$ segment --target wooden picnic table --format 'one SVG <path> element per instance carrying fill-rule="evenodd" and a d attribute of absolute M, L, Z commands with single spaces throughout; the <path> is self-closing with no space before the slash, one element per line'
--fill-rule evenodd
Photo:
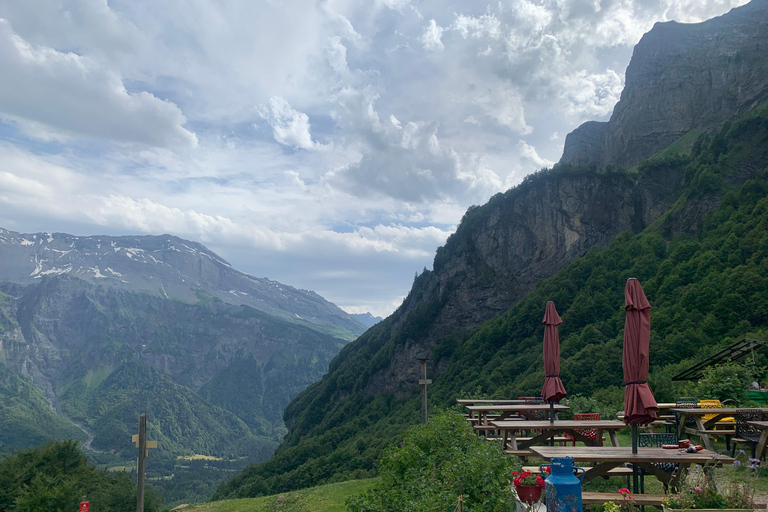
<path fill-rule="evenodd" d="M 718 465 L 723 463 L 732 464 L 735 459 L 705 449 L 695 453 L 682 452 L 678 449 L 672 450 L 661 448 L 638 448 L 638 453 L 633 455 L 631 447 L 566 447 L 532 446 L 530 451 L 549 462 L 553 457 L 572 457 L 576 463 L 594 463 L 593 467 L 585 468 L 586 472 L 583 481 L 587 482 L 597 477 L 607 475 L 610 470 L 628 463 L 641 467 L 646 474 L 652 474 L 667 487 L 677 488 L 679 480 L 686 468 L 693 464 L 703 465 L 714 461 Z M 665 471 L 655 465 L 655 463 L 675 463 L 679 465 L 679 470 L 672 472 Z"/>
<path fill-rule="evenodd" d="M 768 442 L 768 421 L 748 421 L 748 424 L 761 429 L 761 435 L 760 439 L 756 448 L 755 457 L 758 459 L 762 459 L 762 455 Z"/>
<path fill-rule="evenodd" d="M 457 399 L 456 402 L 460 405 L 495 405 L 513 405 L 522 404 L 526 403 L 526 400 L 514 399 L 500 399 L 496 400 L 492 399 Z"/>
<path fill-rule="evenodd" d="M 489 404 L 487 405 L 474 405 L 466 407 L 470 414 L 469 419 L 473 419 L 473 413 L 477 413 L 479 417 L 481 425 L 488 425 L 487 416 L 489 412 L 499 412 L 499 416 L 495 420 L 503 420 L 508 418 L 514 414 L 518 414 L 530 420 L 535 420 L 535 413 L 538 411 L 550 411 L 550 404 L 525 404 L 497 405 Z M 567 406 L 555 404 L 554 409 L 556 412 L 570 409 Z"/>
<path fill-rule="evenodd" d="M 677 434 L 679 439 L 685 434 L 698 435 L 707 450 L 715 449 L 709 434 L 716 435 L 719 433 L 723 435 L 735 433 L 731 430 L 724 430 L 717 433 L 714 429 L 715 425 L 726 417 L 736 416 L 735 415 L 739 409 L 735 408 L 698 408 L 694 409 L 680 408 L 672 408 L 671 412 L 680 414 L 677 427 Z M 696 428 L 686 427 L 686 421 L 689 417 L 695 420 Z M 707 415 L 713 415 L 713 417 L 705 421 L 702 418 Z M 758 409 L 764 413 L 768 413 L 768 408 Z"/>
<path fill-rule="evenodd" d="M 565 420 L 557 420 L 552 423 L 547 420 L 524 421 L 494 420 L 489 423 L 503 432 L 503 449 L 507 449 L 508 442 L 513 450 L 525 449 L 550 439 L 558 434 L 569 433 L 575 440 L 583 442 L 590 446 L 602 446 L 603 431 L 607 432 L 613 446 L 620 446 L 616 437 L 616 431 L 629 427 L 622 422 L 610 420 L 587 420 L 583 421 Z M 521 430 L 540 430 L 541 433 L 531 438 L 518 441 L 516 432 Z M 596 430 L 596 436 L 594 440 L 582 434 L 583 430 Z"/>

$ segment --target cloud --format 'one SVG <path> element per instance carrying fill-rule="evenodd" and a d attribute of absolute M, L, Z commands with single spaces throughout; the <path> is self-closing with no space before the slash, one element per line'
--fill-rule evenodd
<path fill-rule="evenodd" d="M 274 139 L 280 144 L 306 150 L 316 150 L 321 149 L 325 146 L 311 140 L 309 118 L 305 113 L 295 110 L 283 97 L 271 97 L 267 106 L 263 106 L 259 111 L 262 118 L 267 121 L 272 128 Z"/>
<path fill-rule="evenodd" d="M 64 53 L 48 47 L 33 46 L 14 33 L 8 20 L 0 19 L 0 67 L 3 71 L 3 78 L 0 82 L 0 115 L 17 121 L 21 127 L 47 138 L 58 135 L 66 137 L 79 135 L 95 138 L 165 147 L 187 148 L 197 146 L 196 135 L 183 127 L 186 120 L 179 107 L 145 92 L 127 93 L 120 76 L 89 58 L 72 53 Z"/>
<path fill-rule="evenodd" d="M 461 156 L 453 148 L 443 146 L 438 137 L 439 126 L 436 122 L 410 121 L 403 123 L 392 115 L 387 122 L 382 123 L 375 107 L 376 96 L 371 90 L 361 91 L 349 89 L 339 93 L 338 100 L 341 110 L 336 112 L 337 123 L 348 133 L 358 135 L 353 139 L 348 139 L 348 143 L 356 147 L 361 154 L 357 161 L 325 175 L 327 183 L 353 194 L 363 196 L 386 195 L 396 199 L 411 202 L 422 202 L 456 195 L 483 196 L 500 187 L 500 180 L 493 172 L 478 166 L 474 155 Z"/>
<path fill-rule="evenodd" d="M 388 314 L 411 285 L 414 272 L 430 265 L 435 251 L 471 204 L 478 204 L 559 158 L 565 134 L 587 118 L 607 119 L 618 97 L 634 43 L 658 21 L 696 22 L 720 14 L 748 0 L 527 0 L 481 3 L 452 0 L 377 0 L 373 3 L 332 0 L 153 2 L 146 0 L 27 0 L 0 4 L 0 125 L 0 220 L 12 229 L 74 231 L 80 234 L 173 233 L 204 242 L 241 269 L 315 291 L 347 308 L 369 307 Z"/>
<path fill-rule="evenodd" d="M 441 51 L 445 48 L 441 40 L 443 32 L 443 28 L 438 25 L 434 19 L 431 19 L 421 38 L 422 45 L 428 50 Z"/>

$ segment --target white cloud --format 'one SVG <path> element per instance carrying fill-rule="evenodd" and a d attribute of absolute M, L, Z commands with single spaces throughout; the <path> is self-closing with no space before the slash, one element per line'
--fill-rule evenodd
<path fill-rule="evenodd" d="M 119 75 L 89 58 L 72 53 L 64 53 L 48 47 L 33 46 L 14 33 L 8 20 L 0 19 L 0 67 L 3 71 L 3 78 L 0 82 L 0 115 L 15 120 L 34 133 L 45 133 L 45 139 L 58 134 L 64 136 L 83 135 L 89 137 L 166 147 L 194 147 L 197 143 L 196 135 L 182 127 L 187 120 L 179 108 L 146 92 L 128 93 Z"/>
<path fill-rule="evenodd" d="M 519 182 L 525 175 L 559 159 L 565 135 L 586 118 L 607 119 L 618 96 L 633 44 L 658 21 L 695 22 L 721 13 L 747 0 L 523 0 L 491 4 L 448 0 L 377 0 L 373 3 L 345 0 L 324 0 L 151 2 L 147 0 L 27 0 L 0 4 L 0 70 L 0 185 L 0 220 L 19 230 L 72 230 L 81 233 L 173 233 L 204 242 L 242 269 L 317 292 L 348 308 L 369 307 L 386 314 L 410 287 L 414 271 L 421 271 L 470 204 L 481 204 L 491 195 Z"/>
<path fill-rule="evenodd" d="M 375 105 L 377 96 L 370 91 L 347 89 L 339 94 L 338 99 L 341 110 L 336 113 L 337 123 L 349 133 L 356 133 L 358 137 L 347 140 L 361 153 L 357 161 L 327 174 L 326 181 L 332 185 L 356 195 L 365 196 L 383 195 L 409 202 L 422 202 L 448 196 L 483 197 L 493 192 L 500 184 L 499 178 L 490 170 L 478 167 L 476 160 L 470 154 L 463 158 L 453 148 L 444 146 L 438 137 L 438 124 L 434 122 L 410 121 L 403 123 L 392 116 L 389 123 L 381 123 Z"/>
<path fill-rule="evenodd" d="M 267 121 L 272 128 L 274 139 L 281 144 L 301 149 L 310 150 L 321 149 L 325 146 L 311 140 L 309 118 L 305 113 L 295 110 L 283 97 L 271 97 L 267 105 L 259 109 L 260 116 Z"/>
<path fill-rule="evenodd" d="M 438 25 L 434 19 L 431 19 L 427 27 L 421 37 L 421 42 L 426 50 L 441 51 L 445 48 L 441 40 L 444 29 Z"/>

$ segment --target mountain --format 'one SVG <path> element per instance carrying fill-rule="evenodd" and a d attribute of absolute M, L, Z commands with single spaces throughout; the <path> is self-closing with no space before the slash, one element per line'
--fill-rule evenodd
<path fill-rule="evenodd" d="M 684 24 L 675 22 L 657 23 L 637 44 L 626 72 L 625 86 L 609 122 L 587 122 L 568 135 L 560 163 L 632 166 L 648 158 L 690 132 L 715 131 L 725 122 L 734 120 L 768 98 L 768 5 L 768 0 L 754 0 L 748 4 L 734 9 L 724 15 L 698 24 Z"/>
<path fill-rule="evenodd" d="M 235 306 L 215 299 L 201 304 L 190 304 L 153 295 L 96 286 L 71 275 L 43 276 L 39 282 L 29 285 L 1 284 L 0 323 L 0 359 L 9 370 L 29 379 L 58 410 L 90 427 L 104 426 L 93 431 L 95 447 L 120 451 L 113 435 L 117 426 L 108 423 L 141 410 L 141 396 L 148 400 L 158 398 L 177 405 L 171 412 L 195 417 L 204 399 L 207 407 L 217 405 L 248 426 L 245 430 L 233 419 L 235 430 L 222 436 L 228 441 L 251 433 L 265 437 L 270 445 L 283 433 L 282 411 L 292 397 L 324 374 L 331 359 L 344 345 L 345 341 L 290 321 L 273 317 L 247 306 Z M 200 445 L 195 439 L 206 432 L 207 427 L 196 430 L 183 428 L 186 444 L 180 439 L 165 447 L 174 453 L 205 447 L 203 454 L 214 455 L 224 442 Z M 157 380 L 156 375 L 140 376 L 151 369 L 159 370 L 165 381 L 175 383 L 154 391 L 143 384 L 145 380 Z M 108 404 L 120 403 L 112 394 L 116 390 L 134 394 L 120 411 L 99 405 L 106 396 Z M 184 418 L 158 415 L 158 421 L 185 423 Z M 108 388 L 117 375 L 123 375 L 124 382 L 116 388 Z M 126 381 L 125 371 L 134 376 L 135 382 Z M 199 393 L 193 401 L 187 395 Z M 209 416 L 222 416 L 220 411 Z"/>
<path fill-rule="evenodd" d="M 223 259 L 200 244 L 169 235 L 155 236 L 100 236 L 80 237 L 59 233 L 22 234 L 0 228 L 0 281 L 28 284 L 40 281 L 44 276 L 67 275 L 77 277 L 91 284 L 121 290 L 146 292 L 160 297 L 194 303 L 215 298 L 232 305 L 246 305 L 274 316 L 286 319 L 351 341 L 364 331 L 366 327 L 351 316 L 313 292 L 298 289 L 264 278 L 257 278 L 236 270 Z"/>
<path fill-rule="evenodd" d="M 457 230 L 437 252 L 432 270 L 419 274 L 401 308 L 348 345 L 332 361 L 327 375 L 298 395 L 284 411 L 289 433 L 271 460 L 251 467 L 219 488 L 214 499 L 274 493 L 324 482 L 374 475 L 385 445 L 396 441 L 404 427 L 419 420 L 418 357 L 429 356 L 431 404 L 450 408 L 458 395 L 483 394 L 506 397 L 539 393 L 543 375 L 540 345 L 543 332 L 541 321 L 546 300 L 555 300 L 562 317 L 562 369 L 570 393 L 594 394 L 614 407 L 621 401 L 620 350 L 624 283 L 629 276 L 640 278 L 653 305 L 653 380 L 659 384 L 659 397 L 671 398 L 670 371 L 687 358 L 706 353 L 739 336 L 768 334 L 766 310 L 768 255 L 768 104 L 763 103 L 713 131 L 698 128 L 717 121 L 705 113 L 696 119 L 691 130 L 662 141 L 647 160 L 634 148 L 624 157 L 608 158 L 599 136 L 583 165 L 566 162 L 526 178 L 520 186 L 467 211 Z M 760 0 L 720 18 L 712 26 L 720 32 L 753 30 L 741 39 L 745 53 L 764 43 L 762 22 L 766 1 Z M 648 73 L 628 82 L 622 102 L 650 86 L 654 76 Z M 730 71 L 728 62 L 713 58 L 704 72 L 717 77 Z M 741 78 L 754 85 L 766 83 L 762 63 Z M 681 34 L 692 56 L 710 47 Z M 664 69 L 674 69 L 676 56 L 656 49 Z M 657 124 L 659 134 L 683 129 L 661 118 Z M 680 85 L 662 73 L 659 91 L 673 90 Z M 632 134 L 631 143 L 653 152 L 641 143 L 641 134 Z M 644 106 L 635 105 L 634 120 L 642 119 Z M 759 21 L 755 24 L 744 21 L 745 13 Z M 640 161 L 635 167 L 624 169 L 627 161 Z M 692 26 L 678 26 L 688 35 Z"/>
<path fill-rule="evenodd" d="M 351 316 L 356 320 L 368 328 L 372 327 L 374 325 L 384 319 L 378 316 L 374 316 L 369 312 L 362 314 L 352 314 Z"/>

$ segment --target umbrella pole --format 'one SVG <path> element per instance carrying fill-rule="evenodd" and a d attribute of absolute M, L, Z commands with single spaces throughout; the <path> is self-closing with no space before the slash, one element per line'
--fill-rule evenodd
<path fill-rule="evenodd" d="M 553 424 L 554 422 L 554 402 L 550 402 L 550 423 Z M 550 446 L 554 446 L 554 433 L 553 435 L 550 439 Z"/>
<path fill-rule="evenodd" d="M 637 455 L 638 451 L 638 437 L 637 424 L 631 424 L 632 448 L 632 453 Z M 633 492 L 636 493 L 638 492 L 638 470 L 637 465 L 635 462 L 633 465 Z"/>

